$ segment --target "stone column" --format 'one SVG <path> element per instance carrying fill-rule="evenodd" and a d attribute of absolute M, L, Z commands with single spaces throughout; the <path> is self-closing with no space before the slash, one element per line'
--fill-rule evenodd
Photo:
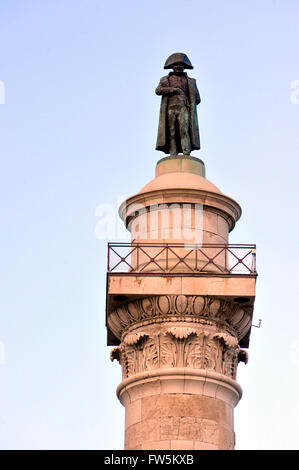
<path fill-rule="evenodd" d="M 122 368 L 122 380 L 117 390 L 117 396 L 126 409 L 125 428 L 125 449 L 234 449 L 235 441 L 233 411 L 242 394 L 241 388 L 235 379 L 238 361 L 247 361 L 247 353 L 241 347 L 248 347 L 253 309 L 255 278 L 252 273 L 235 275 L 230 272 L 226 249 L 230 232 L 241 215 L 241 209 L 237 202 L 225 195 L 214 185 L 206 179 L 203 162 L 193 157 L 174 156 L 161 159 L 157 165 L 155 178 L 120 206 L 120 215 L 131 233 L 134 246 L 130 258 L 119 258 L 120 262 L 127 261 L 128 273 L 107 273 L 107 313 L 108 345 L 119 345 L 111 350 L 111 359 L 118 359 Z M 180 217 L 186 204 L 190 210 L 191 217 Z M 179 248 L 163 249 L 166 245 L 174 242 L 179 243 Z M 196 224 L 196 209 L 201 207 L 201 216 Z M 190 251 L 192 242 L 203 249 Z M 136 249 L 136 242 L 144 248 Z"/>
<path fill-rule="evenodd" d="M 110 327 L 115 335 L 121 335 L 121 345 L 111 350 L 111 358 L 120 361 L 123 379 L 117 390 L 117 395 L 126 409 L 125 430 L 125 449 L 233 449 L 235 443 L 233 419 L 233 409 L 240 399 L 242 392 L 236 380 L 237 363 L 241 360 L 246 361 L 246 352 L 239 348 L 238 339 L 248 330 L 251 320 L 245 309 L 231 302 L 221 301 L 214 298 L 202 296 L 171 295 L 150 297 L 131 302 L 117 309 L 110 317 Z"/>

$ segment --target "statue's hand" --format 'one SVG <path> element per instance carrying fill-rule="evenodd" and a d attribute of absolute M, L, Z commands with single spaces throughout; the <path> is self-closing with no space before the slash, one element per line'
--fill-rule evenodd
<path fill-rule="evenodd" d="M 178 87 L 174 87 L 174 89 L 173 87 L 174 93 L 183 94 L 184 94 L 183 90 L 182 89 Z"/>

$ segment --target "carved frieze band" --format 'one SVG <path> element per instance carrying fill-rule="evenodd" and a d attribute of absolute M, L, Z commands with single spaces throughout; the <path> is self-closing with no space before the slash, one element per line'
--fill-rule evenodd
<path fill-rule="evenodd" d="M 250 308 L 242 307 L 230 301 L 207 296 L 179 295 L 162 295 L 158 296 L 153 296 L 135 300 L 117 308 L 109 315 L 108 322 L 109 327 L 116 337 L 120 339 L 124 331 L 132 325 L 147 320 L 154 320 L 160 318 L 164 318 L 188 316 L 194 318 L 225 322 L 228 326 L 234 330 L 239 340 L 243 338 L 249 330 L 251 323 L 251 313 Z"/>
<path fill-rule="evenodd" d="M 191 327 L 177 326 L 173 326 L 156 334 L 152 334 L 142 331 L 126 335 L 122 344 L 111 351 L 111 360 L 117 359 L 121 365 L 124 379 L 141 372 L 159 369 L 177 367 L 183 367 L 195 369 L 206 369 L 221 373 L 235 379 L 237 366 L 240 361 L 247 362 L 247 353 L 239 348 L 237 339 L 228 333 L 222 332 L 217 332 L 200 328 L 196 329 Z"/>

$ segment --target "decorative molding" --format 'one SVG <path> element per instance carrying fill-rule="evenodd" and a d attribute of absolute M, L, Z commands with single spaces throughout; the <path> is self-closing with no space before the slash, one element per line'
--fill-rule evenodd
<path fill-rule="evenodd" d="M 111 351 L 111 360 L 117 359 L 120 363 L 122 367 L 123 379 L 127 378 L 139 373 L 158 369 L 169 368 L 183 368 L 211 370 L 235 379 L 238 361 L 244 360 L 246 351 L 240 350 L 237 339 L 225 332 L 216 332 L 212 329 L 209 330 L 201 327 L 195 328 L 181 325 L 150 333 L 142 332 L 127 335 L 121 345 Z"/>
<path fill-rule="evenodd" d="M 238 203 L 231 198 L 223 194 L 208 190 L 188 188 L 172 188 L 162 189 L 149 190 L 144 193 L 139 193 L 129 198 L 120 205 L 119 210 L 119 214 L 127 228 L 133 219 L 145 210 L 149 211 L 152 205 L 177 203 L 178 200 L 182 201 L 182 195 L 184 199 L 183 202 L 191 204 L 203 204 L 206 211 L 211 211 L 219 213 L 227 221 L 230 232 L 234 227 L 236 221 L 240 218 L 242 210 Z"/>
<path fill-rule="evenodd" d="M 138 327 L 143 322 L 155 322 L 161 319 L 165 321 L 181 320 L 182 316 L 192 321 L 202 321 L 213 322 L 221 325 L 225 324 L 229 329 L 234 331 L 239 341 L 246 335 L 251 326 L 252 308 L 241 306 L 231 301 L 208 296 L 184 295 L 158 295 L 134 300 L 118 307 L 109 315 L 108 320 L 109 327 L 115 336 L 120 339 L 125 335 L 128 328 L 134 326 Z M 227 341 L 222 336 L 223 342 Z"/>
<path fill-rule="evenodd" d="M 242 388 L 235 379 L 213 371 L 199 369 L 173 368 L 164 368 L 151 371 L 150 379 L 147 371 L 140 373 L 137 375 L 124 378 L 117 388 L 117 395 L 122 404 L 126 406 L 131 403 L 140 398 L 140 394 L 142 389 L 142 396 L 152 396 L 153 394 L 168 393 L 174 393 L 174 383 L 179 389 L 185 386 L 186 382 L 188 383 L 188 394 L 193 395 L 198 395 L 200 390 L 204 390 L 204 395 L 221 400 L 233 407 L 236 406 L 242 396 Z"/>

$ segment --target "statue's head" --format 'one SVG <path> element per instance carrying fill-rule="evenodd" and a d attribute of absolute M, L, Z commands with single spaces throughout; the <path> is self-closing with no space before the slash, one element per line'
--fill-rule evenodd
<path fill-rule="evenodd" d="M 176 72 L 183 72 L 185 68 L 186 69 L 193 69 L 193 67 L 187 55 L 183 53 L 175 53 L 168 57 L 168 58 L 165 63 L 164 68 L 165 69 L 171 69 L 171 68 Z"/>

